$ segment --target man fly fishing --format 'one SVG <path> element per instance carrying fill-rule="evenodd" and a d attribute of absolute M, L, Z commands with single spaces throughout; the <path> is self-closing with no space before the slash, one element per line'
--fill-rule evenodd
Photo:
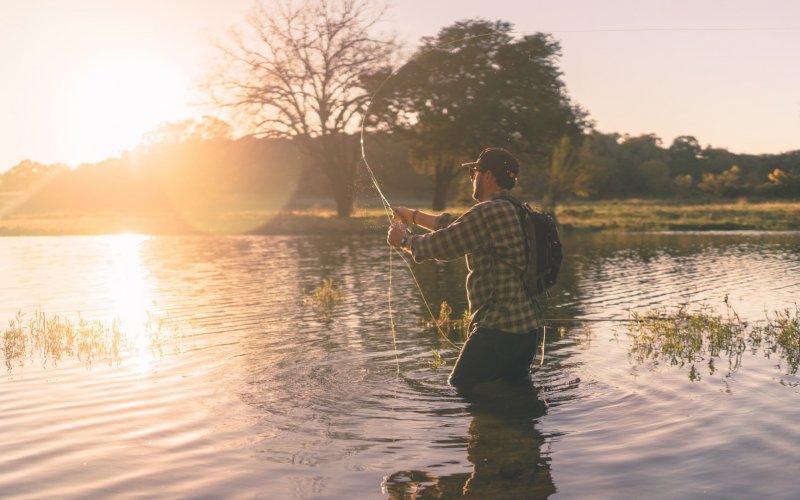
<path fill-rule="evenodd" d="M 534 299 L 527 291 L 519 270 L 526 268 L 527 246 L 518 208 L 522 203 L 511 197 L 509 190 L 516 185 L 519 168 L 516 158 L 503 148 L 487 148 L 482 151 L 475 162 L 463 164 L 470 174 L 475 204 L 459 218 L 447 213 L 435 215 L 403 207 L 393 207 L 395 221 L 390 227 L 387 240 L 389 245 L 401 248 L 412 255 L 416 263 L 431 259 L 446 261 L 466 256 L 468 271 L 466 286 L 470 316 L 470 334 L 460 353 L 449 379 L 451 385 L 463 388 L 482 382 L 500 379 L 509 380 L 527 378 L 541 333 L 542 321 Z M 405 226 L 411 223 L 431 231 L 421 235 L 411 235 Z"/>

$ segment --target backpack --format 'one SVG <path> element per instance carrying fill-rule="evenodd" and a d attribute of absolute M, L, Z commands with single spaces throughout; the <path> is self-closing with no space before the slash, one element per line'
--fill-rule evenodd
<path fill-rule="evenodd" d="M 521 277 L 527 295 L 532 298 L 544 292 L 556 284 L 558 275 L 563 257 L 562 246 L 559 236 L 556 221 L 552 215 L 532 209 L 528 204 L 513 198 L 504 196 L 499 198 L 510 202 L 517 208 L 525 245 L 526 263 L 524 269 L 517 270 Z"/>

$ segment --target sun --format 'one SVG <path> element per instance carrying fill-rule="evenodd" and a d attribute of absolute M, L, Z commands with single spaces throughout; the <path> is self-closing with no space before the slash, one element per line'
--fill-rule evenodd
<path fill-rule="evenodd" d="M 188 93 L 184 79 L 176 68 L 155 56 L 121 55 L 93 61 L 81 68 L 64 97 L 65 101 L 62 128 L 65 135 L 59 139 L 66 142 L 71 163 L 98 161 L 109 157 L 118 156 L 121 151 L 130 150 L 139 143 L 144 133 L 154 128 L 161 122 L 182 119 L 188 115 Z"/>

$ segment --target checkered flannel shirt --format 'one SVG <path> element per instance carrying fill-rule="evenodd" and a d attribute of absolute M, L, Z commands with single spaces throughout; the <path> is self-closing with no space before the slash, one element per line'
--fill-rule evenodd
<path fill-rule="evenodd" d="M 509 196 L 508 190 L 501 190 L 493 195 L 490 200 L 476 204 L 467 212 L 458 218 L 448 213 L 442 213 L 437 220 L 437 230 L 427 234 L 410 236 L 409 243 L 415 261 L 420 262 L 431 259 L 446 261 L 466 256 L 468 272 L 466 287 L 472 321 L 471 327 L 484 326 L 512 333 L 525 333 L 541 326 L 542 322 L 534 302 L 526 294 L 521 277 L 515 269 L 524 269 L 526 260 L 521 226 L 517 209 L 511 202 L 497 198 L 501 196 Z"/>

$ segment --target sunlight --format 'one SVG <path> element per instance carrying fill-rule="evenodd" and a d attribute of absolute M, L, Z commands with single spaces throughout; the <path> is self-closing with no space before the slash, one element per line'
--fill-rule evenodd
<path fill-rule="evenodd" d="M 152 298 L 147 275 L 147 271 L 141 260 L 141 245 L 149 236 L 134 234 L 120 234 L 104 237 L 113 249 L 114 260 L 108 283 L 111 288 L 112 304 L 111 316 L 120 322 L 120 326 L 131 341 L 132 355 L 136 358 L 131 360 L 140 370 L 146 370 L 149 365 L 150 357 L 148 350 L 149 341 L 146 337 L 145 325 L 148 320 L 148 313 L 152 306 Z"/>
<path fill-rule="evenodd" d="M 164 61 L 151 57 L 124 55 L 120 57 L 95 60 L 80 71 L 65 95 L 64 123 L 61 128 L 65 133 L 69 148 L 69 159 L 73 162 L 99 161 L 109 157 L 118 156 L 121 151 L 130 150 L 139 143 L 144 133 L 156 127 L 159 123 L 184 117 L 188 114 L 187 103 L 188 90 L 182 76 Z"/>

